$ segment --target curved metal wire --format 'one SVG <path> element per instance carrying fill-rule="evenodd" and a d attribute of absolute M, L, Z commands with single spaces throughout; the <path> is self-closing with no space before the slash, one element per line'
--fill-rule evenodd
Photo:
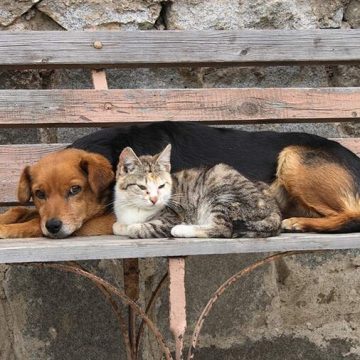
<path fill-rule="evenodd" d="M 165 284 L 168 278 L 168 273 L 167 271 L 158 284 L 156 288 L 152 294 L 148 304 L 146 308 L 145 312 L 148 316 L 152 309 L 155 302 L 159 295 L 161 290 Z M 144 320 L 142 320 L 140 325 L 139 328 L 136 340 L 136 350 L 135 359 L 137 359 L 140 343 L 144 328 Z"/>
<path fill-rule="evenodd" d="M 221 285 L 213 294 L 201 313 L 197 321 L 192 335 L 191 342 L 188 352 L 187 360 L 193 360 L 194 358 L 196 347 L 198 343 L 199 336 L 205 320 L 212 308 L 214 304 L 218 299 L 225 291 L 229 287 L 238 280 L 245 275 L 246 275 L 262 265 L 267 264 L 280 258 L 289 256 L 294 255 L 312 252 L 315 251 L 291 251 L 289 252 L 279 253 L 270 256 L 264 259 L 258 261 L 248 266 L 232 276 Z"/>
<path fill-rule="evenodd" d="M 118 305 L 114 300 L 111 294 L 107 289 L 95 282 L 91 280 L 104 296 L 111 306 L 114 313 L 117 318 L 121 332 L 123 337 L 123 341 L 125 346 L 127 359 L 130 360 L 134 360 L 133 357 L 130 341 L 128 330 L 120 309 Z M 77 267 L 85 271 L 87 270 L 79 264 L 75 262 L 68 262 L 67 264 L 71 266 Z"/>
<path fill-rule="evenodd" d="M 125 322 L 118 305 L 114 300 L 112 297 L 110 292 L 105 288 L 98 285 L 96 285 L 110 304 L 118 320 L 121 331 L 123 337 L 123 341 L 126 349 L 126 355 L 128 360 L 134 360 L 131 348 L 130 340 L 129 336 Z"/>
<path fill-rule="evenodd" d="M 95 275 L 76 266 L 56 263 L 43 263 L 39 264 L 33 264 L 38 267 L 48 268 L 52 268 L 58 270 L 70 272 L 77 274 L 83 277 L 87 278 L 93 282 L 105 288 L 108 292 L 117 297 L 124 303 L 129 306 L 142 318 L 149 328 L 153 333 L 164 355 L 166 360 L 173 360 L 170 350 L 166 343 L 164 338 L 156 326 L 139 306 L 121 291 L 103 279 Z"/>

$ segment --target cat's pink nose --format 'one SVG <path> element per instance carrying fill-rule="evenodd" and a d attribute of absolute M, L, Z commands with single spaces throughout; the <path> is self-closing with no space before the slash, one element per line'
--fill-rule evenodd
<path fill-rule="evenodd" d="M 158 201 L 158 197 L 156 196 L 151 196 L 150 199 L 150 201 L 154 204 Z"/>

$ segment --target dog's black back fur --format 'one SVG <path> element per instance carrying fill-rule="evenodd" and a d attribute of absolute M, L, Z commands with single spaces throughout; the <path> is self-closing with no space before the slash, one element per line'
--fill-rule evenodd
<path fill-rule="evenodd" d="M 141 126 L 119 127 L 104 129 L 84 137 L 74 142 L 71 147 L 82 149 L 101 154 L 109 160 L 115 169 L 118 161 L 119 154 L 125 147 L 129 146 L 133 148 L 136 154 L 140 155 L 153 154 L 160 152 L 168 143 L 172 143 L 172 170 L 176 171 L 186 168 L 202 166 L 211 166 L 221 162 L 232 166 L 251 180 L 259 180 L 269 183 L 273 181 L 276 172 L 277 158 L 282 149 L 291 145 L 300 145 L 319 150 L 327 154 L 328 159 L 348 168 L 358 183 L 360 178 L 360 161 L 357 156 L 336 142 L 314 135 L 303 133 L 252 132 L 225 128 L 217 128 L 191 123 L 161 122 Z"/>

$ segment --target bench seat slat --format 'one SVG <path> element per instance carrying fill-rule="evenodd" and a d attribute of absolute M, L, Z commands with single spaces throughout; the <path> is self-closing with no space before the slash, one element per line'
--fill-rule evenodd
<path fill-rule="evenodd" d="M 203 66 L 216 65 L 251 65 L 292 64 L 345 63 L 358 62 L 360 58 L 360 29 L 323 29 L 319 30 L 252 30 L 230 31 L 157 31 L 101 32 L 61 32 L 47 31 L 25 32 L 0 32 L 0 68 L 36 68 L 81 67 L 99 68 L 110 67 L 178 66 L 193 65 Z M 101 42 L 102 48 L 93 47 L 95 41 Z"/>
<path fill-rule="evenodd" d="M 28 145 L 0 145 L 0 195 L 1 193 L 0 204 L 7 205 L 17 203 L 16 193 L 17 189 L 17 185 L 21 171 L 25 166 L 34 163 L 42 156 L 53 151 L 59 150 L 66 147 L 66 144 L 32 144 Z M 341 138 L 339 139 L 335 139 L 354 152 L 360 157 L 360 138 Z"/>
<path fill-rule="evenodd" d="M 154 90 L 146 89 L 106 90 L 0 90 L 0 127 L 35 127 L 108 126 L 116 124 L 142 123 L 167 120 L 178 121 L 201 121 L 207 123 L 232 123 L 299 122 L 348 121 L 360 118 L 360 88 L 274 88 L 178 89 Z"/>
<path fill-rule="evenodd" d="M 353 249 L 360 247 L 360 237 L 357 233 L 332 235 L 322 234 L 292 234 L 288 233 L 276 237 L 264 239 L 135 239 L 128 239 L 112 236 L 79 237 L 58 240 L 42 238 L 20 239 L 0 239 L 0 263 L 36 262 L 78 260 L 129 258 L 177 256 L 246 253 L 290 251 L 295 250 L 320 250 Z"/>

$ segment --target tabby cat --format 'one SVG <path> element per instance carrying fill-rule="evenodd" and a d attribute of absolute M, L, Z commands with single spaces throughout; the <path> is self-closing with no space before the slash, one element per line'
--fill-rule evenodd
<path fill-rule="evenodd" d="M 128 236 L 132 238 L 177 237 L 265 237 L 279 234 L 281 219 L 280 211 L 274 199 L 269 195 L 267 185 L 263 183 L 254 184 L 230 166 L 223 164 L 219 164 L 209 168 L 189 169 L 170 174 L 170 166 L 171 146 L 170 144 L 160 153 L 153 156 L 142 156 L 138 157 L 130 147 L 125 148 L 120 155 L 116 177 L 115 197 L 114 208 L 117 220 L 113 227 L 114 234 Z"/>

